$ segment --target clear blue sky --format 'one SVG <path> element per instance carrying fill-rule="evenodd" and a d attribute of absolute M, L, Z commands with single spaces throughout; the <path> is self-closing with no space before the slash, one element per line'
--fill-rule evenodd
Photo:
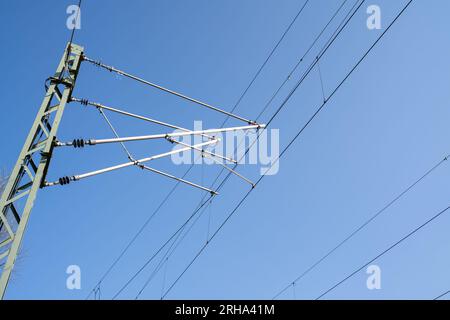
<path fill-rule="evenodd" d="M 450 3 L 444 0 L 425 1 L 415 0 L 407 11 L 281 161 L 279 174 L 266 178 L 166 298 L 226 298 L 270 298 L 413 181 L 449 153 L 450 52 L 448 15 Z M 76 32 L 75 42 L 84 46 L 88 56 L 230 110 L 304 1 L 291 0 L 169 1 L 84 1 L 82 13 L 82 29 Z M 175 183 L 167 179 L 132 168 L 39 192 L 7 298 L 82 299 Z M 73 1 L 15 1 L 0 2 L 2 124 L 0 128 L 1 167 L 11 171 L 44 95 L 44 80 L 54 72 L 69 36 L 66 26 L 66 9 Z M 362 232 L 296 285 L 296 298 L 312 299 L 448 205 L 450 164 L 444 165 Z M 329 294 L 327 298 L 381 299 L 385 298 L 430 299 L 450 288 L 450 241 L 448 234 L 450 215 L 444 216 L 376 262 L 382 269 L 382 290 L 368 291 L 363 271 Z M 218 127 L 225 117 L 83 63 L 74 95 L 192 128 L 194 120 L 203 119 L 205 126 Z M 310 3 L 236 111 L 245 117 L 254 118 L 341 2 L 322 0 Z M 102 285 L 102 298 L 110 298 L 141 265 L 192 212 L 203 192 L 182 185 Z M 367 30 L 365 5 L 320 64 L 327 93 L 331 91 L 382 31 Z M 206 239 L 209 213 L 213 231 L 249 187 L 233 176 L 167 264 L 165 285 L 172 283 Z M 118 145 L 80 149 L 56 149 L 48 179 L 98 169 L 125 160 Z M 313 72 L 272 125 L 280 130 L 282 147 L 286 144 L 320 104 L 322 96 L 317 72 Z M 111 133 L 96 111 L 72 104 L 67 108 L 59 135 L 61 139 L 111 137 Z M 122 135 L 161 133 L 160 128 L 110 115 Z M 382 27 L 386 27 L 406 1 L 378 0 L 382 13 Z M 82 269 L 82 290 L 66 290 L 66 270 L 73 263 Z M 218 167 L 194 168 L 188 179 L 209 184 L 218 172 Z M 163 150 L 164 144 L 132 143 L 129 148 L 138 155 L 150 155 Z M 140 298 L 160 299 L 164 272 L 160 272 Z M 147 268 L 119 298 L 133 298 L 153 269 Z M 175 167 L 168 159 L 153 163 L 155 167 L 181 176 L 187 166 Z M 263 118 L 264 122 L 286 95 L 293 82 L 283 90 Z M 240 170 L 256 181 L 259 168 L 245 165 Z M 315 47 L 294 79 L 298 78 L 320 48 Z M 280 298 L 293 298 L 292 289 Z"/>

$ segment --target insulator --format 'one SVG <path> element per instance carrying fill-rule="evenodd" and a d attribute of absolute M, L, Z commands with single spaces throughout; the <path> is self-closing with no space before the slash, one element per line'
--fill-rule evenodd
<path fill-rule="evenodd" d="M 74 139 L 72 143 L 75 149 L 76 148 L 83 148 L 85 145 L 85 141 L 82 139 Z"/>
<path fill-rule="evenodd" d="M 70 179 L 68 176 L 63 177 L 59 178 L 59 184 L 61 185 L 65 185 L 69 184 L 71 180 Z"/>

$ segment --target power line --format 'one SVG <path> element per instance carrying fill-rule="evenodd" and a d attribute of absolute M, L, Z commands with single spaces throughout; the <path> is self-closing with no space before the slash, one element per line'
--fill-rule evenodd
<path fill-rule="evenodd" d="M 309 1 L 310 0 L 306 0 L 297 13 L 294 18 L 285 30 L 284 32 L 265 60 L 256 73 L 249 84 L 241 95 L 237 102 L 234 106 L 230 112 L 234 112 L 234 111 L 241 102 L 244 97 L 252 86 L 258 77 L 281 43 L 287 34 L 295 23 L 298 18 L 304 10 Z M 228 115 L 223 122 L 222 125 L 223 127 L 229 119 Z"/>
<path fill-rule="evenodd" d="M 75 19 L 75 25 L 73 26 L 69 40 L 69 46 L 68 44 L 67 54 L 65 60 L 65 65 L 67 69 L 68 67 L 67 63 L 68 61 L 70 56 L 72 44 L 74 39 L 76 27 L 76 23 L 78 22 L 79 16 L 81 9 L 82 0 L 79 0 L 78 5 L 77 13 Z M 60 81 L 64 75 L 65 74 L 61 73 L 60 77 Z"/>
<path fill-rule="evenodd" d="M 449 294 L 450 293 L 450 289 L 449 291 L 447 291 L 434 298 L 433 300 L 438 300 L 443 297 Z"/>
<path fill-rule="evenodd" d="M 248 119 L 244 118 L 240 116 L 224 110 L 220 108 L 204 102 L 197 99 L 192 98 L 186 95 L 146 80 L 111 66 L 106 65 L 100 61 L 96 61 L 85 56 L 84 55 L 83 60 L 91 63 L 107 70 L 113 72 L 131 79 L 141 83 L 152 87 L 183 99 L 212 110 L 226 115 L 249 124 L 255 124 L 254 122 Z"/>
<path fill-rule="evenodd" d="M 182 182 L 177 182 L 152 213 L 146 220 L 142 226 L 141 226 L 137 232 L 131 239 L 113 262 L 102 276 L 95 286 L 90 292 L 86 299 L 89 299 L 93 291 L 97 287 L 101 285 L 101 284 L 111 272 L 117 264 L 122 258 L 142 233 L 157 214 L 161 209 L 167 202 L 180 184 Z M 186 177 L 192 168 L 191 166 L 185 173 L 182 178 Z"/>
<path fill-rule="evenodd" d="M 268 126 L 278 114 L 286 104 L 293 94 L 303 82 L 309 74 L 317 62 L 327 51 L 345 28 L 365 1 L 366 0 L 362 0 L 355 10 L 355 7 L 359 0 L 358 0 L 352 8 L 350 12 L 353 12 L 347 15 L 341 23 L 328 41 L 326 45 L 321 49 L 320 54 L 303 76 L 298 82 L 294 88 L 287 97 L 269 121 L 267 125 Z M 231 175 L 229 172 L 228 174 L 222 181 L 216 189 L 218 191 L 222 188 Z M 222 170 L 211 185 L 213 187 L 217 181 L 224 169 Z M 244 158 L 257 139 L 255 139 L 251 146 L 247 150 L 243 156 Z M 234 170 L 237 165 L 235 165 Z"/>
<path fill-rule="evenodd" d="M 329 289 L 324 292 L 318 297 L 315 299 L 317 300 L 321 298 L 333 290 L 346 281 L 352 277 L 357 273 L 369 265 L 382 256 L 387 253 L 419 231 L 442 215 L 450 209 L 450 206 L 449 206 L 435 215 L 424 223 L 419 226 L 385 250 L 372 259 L 368 262 L 354 271 Z"/>
<path fill-rule="evenodd" d="M 332 254 L 336 251 L 351 239 L 363 229 L 394 204 L 410 191 L 418 184 L 427 177 L 445 162 L 447 161 L 449 156 L 447 156 L 432 167 L 410 185 L 393 199 L 390 201 L 362 224 L 347 236 L 340 242 L 314 263 L 302 273 L 293 281 L 276 294 L 272 299 L 275 299 L 281 295 L 285 292 L 291 287 L 292 283 L 298 284 L 298 281 L 302 279 L 319 265 Z"/>
<path fill-rule="evenodd" d="M 293 74 L 304 60 L 304 59 L 308 54 L 343 7 L 348 0 L 344 0 L 324 27 L 314 40 L 306 51 L 298 61 L 286 78 L 277 89 L 257 117 L 255 121 L 258 121 L 262 115 L 278 94 L 291 78 Z M 365 1 L 363 0 L 355 10 L 355 8 L 360 0 L 356 0 L 355 3 L 341 22 L 324 47 L 320 51 L 323 55 L 337 38 Z M 284 106 L 286 102 L 290 99 L 292 95 L 307 77 L 317 61 L 315 61 L 303 75 L 301 79 L 292 90 L 275 114 L 271 118 L 266 125 L 268 126 Z M 248 153 L 248 151 L 258 139 L 259 135 L 256 140 L 253 142 L 247 150 L 244 156 Z M 225 171 L 222 168 L 216 179 Z M 236 150 L 241 145 L 245 138 L 244 138 L 235 149 Z M 224 179 L 228 179 L 229 175 Z M 236 169 L 236 166 L 232 169 Z"/>
<path fill-rule="evenodd" d="M 106 278 L 121 259 L 129 249 L 151 221 L 171 197 L 179 186 L 180 182 L 177 182 L 174 186 L 165 197 L 154 211 L 150 217 L 146 220 L 142 226 L 115 260 L 103 275 L 100 280 L 97 284 L 96 287 Z M 299 10 L 294 18 L 289 25 L 285 30 L 280 38 L 263 63 L 260 67 L 255 75 L 252 79 L 250 83 L 243 92 L 233 107 L 230 111 L 232 114 L 240 104 L 242 100 L 258 77 L 273 55 L 283 40 L 298 18 L 305 8 L 309 0 L 307 0 L 302 6 Z M 183 175 L 182 174 L 182 179 L 186 177 L 190 172 L 194 166 L 192 163 Z M 227 115 L 224 121 L 221 126 L 222 127 L 224 126 L 230 115 Z M 220 173 L 214 181 L 213 184 L 217 181 L 224 169 L 223 167 Z M 86 299 L 90 299 L 89 298 L 92 292 L 90 292 Z M 201 202 L 206 198 L 204 196 Z"/>
<path fill-rule="evenodd" d="M 264 172 L 267 173 L 273 166 L 289 149 L 302 133 L 315 118 L 327 103 L 336 93 L 364 60 L 373 49 L 390 29 L 393 25 L 409 6 L 413 0 L 410 0 L 384 31 L 377 39 L 339 84 L 305 124 L 283 150 L 271 166 Z M 214 233 L 211 237 L 209 242 L 202 246 L 201 248 L 187 266 L 175 280 L 164 294 L 163 298 L 167 295 L 197 259 L 229 220 L 236 212 L 255 189 L 254 187 L 247 192 Z M 254 185 L 258 185 L 266 175 L 262 175 Z"/>
<path fill-rule="evenodd" d="M 74 28 L 72 30 L 69 42 L 70 46 L 73 43 L 76 27 L 75 25 Z M 81 8 L 82 0 L 79 0 L 78 4 L 78 8 L 76 17 L 75 22 L 77 22 L 79 17 L 79 15 Z"/>
<path fill-rule="evenodd" d="M 146 281 L 134 299 L 138 299 L 145 289 L 153 279 L 159 271 L 166 260 L 167 261 L 171 257 L 182 242 L 199 220 L 208 207 L 209 209 L 211 200 L 210 198 L 208 206 L 204 206 L 202 210 L 184 233 L 182 236 L 182 233 L 187 225 L 184 225 L 182 230 L 178 234 L 174 241 L 172 242 L 171 246 L 167 249 L 165 254 L 161 258 L 159 264 L 155 268 Z"/>
<path fill-rule="evenodd" d="M 297 62 L 283 82 L 280 85 L 274 93 L 258 115 L 256 121 L 262 116 L 278 94 L 284 86 L 288 83 L 292 76 L 304 60 L 309 53 L 313 48 L 326 30 L 327 30 L 329 26 L 344 6 L 348 0 L 344 0 L 341 4 L 336 10 L 327 23 L 324 27 L 315 38 L 308 48 Z M 356 0 L 356 2 L 342 21 L 346 21 L 346 20 L 357 4 L 358 4 L 359 0 Z M 338 28 L 339 30 L 340 24 Z"/>
<path fill-rule="evenodd" d="M 288 95 L 280 105 L 275 112 L 267 122 L 266 126 L 269 126 L 278 114 L 284 107 L 298 88 L 304 81 L 331 46 L 343 31 L 359 9 L 363 5 L 366 0 L 362 0 L 358 6 L 339 28 L 337 32 L 335 32 L 328 42 L 323 48 L 305 72 L 301 78 L 294 87 L 293 87 Z M 325 99 L 324 103 L 322 107 L 324 106 L 329 98 Z M 330 97 L 335 93 L 333 92 Z M 337 90 L 340 88 L 336 88 L 336 92 Z"/>
<path fill-rule="evenodd" d="M 362 0 L 356 9 L 355 8 L 356 5 L 359 0 L 358 0 L 344 19 L 340 24 L 336 30 L 326 44 L 320 51 L 320 55 L 316 59 L 298 82 L 294 88 L 275 113 L 271 118 L 268 123 L 269 125 L 277 115 L 284 107 L 293 94 L 306 78 L 313 69 L 315 65 L 327 51 L 342 32 L 359 9 L 366 0 Z M 229 173 L 222 181 L 216 189 L 219 191 L 230 177 L 232 173 Z M 224 169 L 219 173 L 219 174 L 214 181 L 211 186 L 214 186 Z M 248 152 L 256 140 L 255 140 L 252 145 L 248 148 L 243 156 L 244 157 Z M 202 201 L 205 199 L 203 197 Z M 234 168 L 236 168 L 236 164 Z"/>
<path fill-rule="evenodd" d="M 136 272 L 133 275 L 119 290 L 113 297 L 114 300 L 133 280 L 145 269 L 145 268 L 167 245 L 169 243 L 174 239 L 177 235 L 194 217 L 208 202 L 213 197 L 212 193 L 209 198 L 199 206 L 197 208 L 185 222 L 178 228 L 176 232 L 174 232 L 170 238 L 153 254 L 151 258 L 147 260 L 141 268 Z"/>

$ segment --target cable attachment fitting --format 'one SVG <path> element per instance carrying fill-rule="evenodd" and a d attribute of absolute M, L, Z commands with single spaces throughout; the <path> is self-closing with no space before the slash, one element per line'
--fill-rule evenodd
<path fill-rule="evenodd" d="M 134 165 L 138 167 L 143 170 L 145 169 L 145 166 L 138 161 L 137 160 L 133 160 L 135 161 L 132 161 Z"/>
<path fill-rule="evenodd" d="M 85 56 L 83 56 L 83 60 L 85 60 L 92 63 L 93 64 L 99 67 L 103 67 L 101 66 L 103 65 L 101 60 L 94 60 L 90 59 Z"/>
<path fill-rule="evenodd" d="M 173 138 L 172 138 L 167 134 L 166 136 L 165 134 L 165 139 L 171 143 L 173 144 L 175 142 Z"/>
<path fill-rule="evenodd" d="M 62 185 L 68 185 L 71 181 L 72 179 L 70 177 L 66 176 L 64 177 L 62 177 L 58 179 L 59 184 Z"/>
<path fill-rule="evenodd" d="M 72 143 L 73 147 L 76 148 L 84 148 L 85 144 L 85 143 L 84 139 L 74 139 Z"/>
<path fill-rule="evenodd" d="M 93 60 L 85 56 L 83 56 L 83 60 L 90 62 L 95 65 L 99 67 L 105 68 L 111 72 L 116 71 L 112 66 L 110 66 L 103 64 L 101 60 Z"/>

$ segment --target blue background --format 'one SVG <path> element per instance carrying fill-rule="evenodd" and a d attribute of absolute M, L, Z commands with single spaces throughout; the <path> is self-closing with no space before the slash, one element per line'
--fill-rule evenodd
<path fill-rule="evenodd" d="M 168 295 L 172 299 L 260 298 L 269 299 L 391 199 L 450 152 L 449 132 L 450 55 L 448 15 L 450 3 L 444 0 L 422 1 L 415 1 L 280 162 L 279 174 L 266 178 Z M 228 110 L 233 106 L 304 1 L 291 0 L 167 1 L 84 1 L 81 16 L 81 30 L 76 31 L 75 42 L 84 46 L 86 55 Z M 175 183 L 167 178 L 130 168 L 60 187 L 40 190 L 6 299 L 83 299 L 140 226 L 148 218 Z M 12 169 L 44 94 L 44 79 L 53 74 L 71 32 L 66 27 L 68 1 L 15 1 L 0 2 L 1 84 L 0 164 L 7 172 Z M 314 298 L 449 204 L 450 166 L 446 163 L 296 285 L 295 292 L 288 290 L 279 298 Z M 448 213 L 377 261 L 382 271 L 382 290 L 367 290 L 365 272 L 360 272 L 325 298 L 392 299 L 430 299 L 449 289 L 450 217 Z M 225 117 L 84 63 L 73 95 L 191 128 L 194 120 L 203 120 L 205 127 L 218 127 Z M 311 1 L 235 112 L 254 119 L 341 2 L 329 0 Z M 204 193 L 182 184 L 101 286 L 102 298 L 109 299 L 191 213 Z M 162 287 L 168 287 L 207 239 L 209 215 L 212 233 L 249 188 L 242 180 L 232 177 L 168 262 L 139 298 L 160 299 Z M 331 91 L 383 30 L 369 31 L 366 26 L 366 3 L 320 63 L 326 92 Z M 50 180 L 123 162 L 125 157 L 117 144 L 75 150 L 71 148 L 56 150 L 49 174 Z M 280 130 L 281 146 L 285 145 L 322 102 L 318 73 L 313 71 L 272 125 Z M 69 104 L 59 134 L 60 139 L 112 137 L 110 131 L 96 110 Z M 166 129 L 113 115 L 109 116 L 122 135 L 152 134 Z M 407 1 L 376 0 L 382 11 L 382 27 L 386 27 Z M 146 142 L 128 144 L 137 156 L 148 156 L 167 149 L 166 143 Z M 66 267 L 73 264 L 82 267 L 82 290 L 66 289 Z M 195 166 L 188 178 L 209 185 L 220 168 Z M 133 299 L 152 271 L 152 263 L 118 298 Z M 337 19 L 292 78 L 297 80 L 335 28 Z M 167 159 L 153 163 L 155 167 L 181 176 L 188 166 L 175 166 Z M 290 81 L 262 118 L 265 122 L 296 81 Z M 260 176 L 258 166 L 241 166 L 240 171 L 255 180 Z M 239 121 L 229 120 L 228 125 L 240 125 Z M 347 12 L 353 1 L 344 7 Z"/>

